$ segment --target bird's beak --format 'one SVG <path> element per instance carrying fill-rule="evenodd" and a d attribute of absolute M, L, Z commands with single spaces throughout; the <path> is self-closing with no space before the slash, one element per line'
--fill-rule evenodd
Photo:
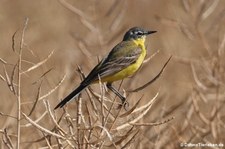
<path fill-rule="evenodd" d="M 158 32 L 156 31 L 146 31 L 145 34 L 146 35 L 152 34 Z"/>

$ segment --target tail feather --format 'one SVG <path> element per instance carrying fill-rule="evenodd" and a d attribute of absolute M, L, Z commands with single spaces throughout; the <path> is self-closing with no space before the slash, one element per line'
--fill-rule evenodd
<path fill-rule="evenodd" d="M 80 86 L 73 91 L 60 102 L 54 109 L 54 110 L 60 107 L 61 108 L 68 102 L 78 95 L 79 95 L 80 92 L 87 87 L 87 85 L 83 85 L 81 84 Z"/>

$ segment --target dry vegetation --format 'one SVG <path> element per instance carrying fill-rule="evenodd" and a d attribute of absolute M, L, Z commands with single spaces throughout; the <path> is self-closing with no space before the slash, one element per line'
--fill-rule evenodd
<path fill-rule="evenodd" d="M 1 35 L 0 58 L 1 65 L 0 78 L 1 93 L 0 116 L 0 126 L 1 148 L 103 148 L 181 148 L 180 143 L 225 144 L 225 112 L 223 108 L 225 104 L 225 62 L 223 58 L 225 54 L 225 0 L 178 0 L 168 1 L 164 0 L 154 1 L 122 1 L 118 0 L 105 2 L 93 1 L 87 2 L 71 0 L 47 1 L 35 1 L 31 2 L 27 0 L 10 2 L 2 0 L 0 4 Z M 53 110 L 56 104 L 76 86 L 98 61 L 102 57 L 120 40 L 127 29 L 134 26 L 140 26 L 159 31 L 147 39 L 148 55 L 144 64 L 140 71 L 132 77 L 115 83 L 118 89 L 126 95 L 129 106 L 127 111 L 118 107 L 120 100 L 107 90 L 101 82 L 86 89 L 76 101 L 72 101 L 62 109 Z M 191 148 L 202 148 L 200 147 L 187 147 Z M 173 55 L 172 60 L 168 58 Z"/>

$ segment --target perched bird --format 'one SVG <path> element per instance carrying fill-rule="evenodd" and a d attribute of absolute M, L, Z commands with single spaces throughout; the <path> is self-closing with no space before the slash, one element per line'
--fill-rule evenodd
<path fill-rule="evenodd" d="M 82 89 L 83 90 L 91 84 L 96 83 L 98 83 L 100 76 L 101 81 L 106 83 L 107 88 L 114 92 L 121 100 L 123 104 L 125 101 L 125 97 L 118 92 L 111 84 L 115 81 L 120 80 L 132 75 L 133 74 L 139 69 L 143 62 L 146 55 L 146 51 L 145 40 L 147 35 L 157 32 L 155 31 L 148 31 L 143 29 L 139 27 L 134 27 L 130 29 L 125 33 L 125 34 L 122 41 L 113 48 L 108 55 L 101 60 L 93 69 L 88 75 L 80 84 L 80 85 L 61 101 L 54 109 L 61 108 L 68 102 L 74 98 L 81 93 Z"/>

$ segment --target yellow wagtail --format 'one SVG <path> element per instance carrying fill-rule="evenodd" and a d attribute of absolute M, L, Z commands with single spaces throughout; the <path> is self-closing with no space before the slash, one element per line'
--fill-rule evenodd
<path fill-rule="evenodd" d="M 122 41 L 114 47 L 108 55 L 99 62 L 84 80 L 80 83 L 79 87 L 78 87 L 62 100 L 54 109 L 61 108 L 68 102 L 75 97 L 80 94 L 80 92 L 91 84 L 94 83 L 98 83 L 100 77 L 101 81 L 107 83 L 106 86 L 120 98 L 123 104 L 125 101 L 125 97 L 120 94 L 112 85 L 113 82 L 119 80 L 123 79 L 135 73 L 140 67 L 141 66 L 146 55 L 145 39 L 147 35 L 157 32 L 155 31 L 147 31 L 141 28 L 137 27 L 133 27 L 126 32 Z"/>

